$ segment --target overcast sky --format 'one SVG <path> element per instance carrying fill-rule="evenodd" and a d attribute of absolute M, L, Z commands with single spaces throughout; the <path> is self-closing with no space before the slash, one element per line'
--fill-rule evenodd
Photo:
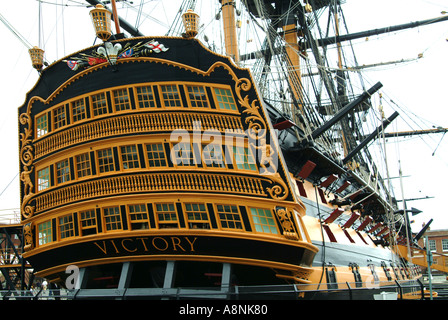
<path fill-rule="evenodd" d="M 382 82 L 386 117 L 397 109 L 402 117 L 386 131 L 399 130 L 428 129 L 432 126 L 448 127 L 447 79 L 448 71 L 448 21 L 405 31 L 397 32 L 384 36 L 376 36 L 354 41 L 359 64 L 371 64 L 406 59 L 414 59 L 422 52 L 424 57 L 413 62 L 372 69 L 364 73 L 370 86 L 378 81 Z M 396 197 L 401 199 L 401 186 L 406 199 L 428 196 L 432 199 L 407 202 L 407 208 L 416 207 L 424 212 L 414 218 L 413 231 L 418 232 L 423 222 L 433 219 L 432 229 L 448 229 L 448 209 L 445 203 L 448 174 L 448 135 L 442 139 L 441 133 L 435 135 L 401 139 L 399 143 L 388 141 L 387 155 L 390 159 L 389 170 L 392 177 L 398 177 L 398 159 L 401 163 L 404 185 L 400 186 L 398 178 L 393 180 Z M 26 46 L 0 22 L 0 30 L 3 42 L 0 52 L 0 94 L 1 98 L 0 113 L 1 156 L 0 161 L 0 215 L 14 208 L 19 209 L 19 177 L 17 108 L 24 102 L 26 92 L 33 87 L 39 76 L 31 66 Z M 83 1 L 49 0 L 42 5 L 45 24 L 41 31 L 46 41 L 40 44 L 45 48 L 47 60 L 51 62 L 93 44 L 95 40 L 87 8 L 77 5 Z M 348 0 L 342 5 L 350 33 L 441 16 L 440 11 L 448 11 L 447 0 L 378 0 L 372 1 Z M 36 0 L 20 0 L 16 1 L 2 1 L 0 12 L 27 41 L 34 45 L 39 44 L 38 4 Z M 164 28 L 158 26 L 155 19 L 167 24 L 180 0 L 160 1 L 147 1 L 144 8 L 147 16 L 142 16 L 141 32 L 149 36 L 163 35 Z M 119 14 L 132 21 L 133 10 L 119 9 Z"/>

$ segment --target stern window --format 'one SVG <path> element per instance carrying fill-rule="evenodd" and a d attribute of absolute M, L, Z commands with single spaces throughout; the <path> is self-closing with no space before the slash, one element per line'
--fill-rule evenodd
<path fill-rule="evenodd" d="M 278 232 L 274 217 L 273 216 L 271 210 L 267 209 L 257 208 L 251 208 L 251 213 L 253 221 L 255 226 L 255 230 L 258 232 L 276 234 L 278 234 Z"/>
<path fill-rule="evenodd" d="M 49 220 L 38 225 L 38 244 L 41 245 L 43 245 L 52 242 L 52 225 L 50 220 Z"/>
<path fill-rule="evenodd" d="M 144 86 L 146 87 L 137 87 L 136 89 L 139 108 L 154 108 L 157 106 L 156 105 L 153 92 L 152 87 L 148 86 Z"/>
<path fill-rule="evenodd" d="M 132 109 L 130 103 L 127 89 L 118 89 L 113 91 L 114 102 L 115 108 L 116 111 L 120 111 Z"/>
<path fill-rule="evenodd" d="M 74 122 L 82 120 L 86 118 L 86 114 L 85 107 L 84 99 L 80 99 L 73 102 L 72 105 L 73 120 Z"/>
<path fill-rule="evenodd" d="M 61 127 L 66 125 L 66 118 L 65 109 L 65 105 L 63 105 L 59 107 L 54 109 L 53 112 L 53 117 L 54 129 L 57 129 Z"/>
<path fill-rule="evenodd" d="M 36 123 L 37 121 L 37 137 L 40 137 L 48 133 L 48 123 L 47 114 L 45 114 L 37 118 Z"/>
<path fill-rule="evenodd" d="M 208 216 L 207 210 L 204 204 L 200 203 L 186 203 L 185 205 L 185 209 L 187 217 L 188 223 L 190 229 L 210 229 L 209 217 Z"/>
<path fill-rule="evenodd" d="M 113 156 L 112 149 L 108 149 L 98 150 L 97 153 L 98 157 L 98 161 L 99 171 L 101 173 L 112 171 L 114 171 L 114 161 Z"/>
<path fill-rule="evenodd" d="M 80 212 L 80 220 L 81 224 L 82 236 L 90 235 L 92 234 L 96 234 L 97 232 L 97 225 L 96 214 L 95 210 L 90 210 L 86 211 Z"/>
<path fill-rule="evenodd" d="M 89 153 L 83 153 L 85 154 L 78 155 L 75 157 L 76 161 L 76 170 L 78 178 L 79 178 L 90 175 L 91 173 L 90 162 L 90 158 Z"/>
<path fill-rule="evenodd" d="M 122 228 L 121 216 L 119 207 L 118 206 L 116 207 L 104 208 L 104 215 L 106 230 L 109 231 L 117 230 L 121 230 Z"/>
<path fill-rule="evenodd" d="M 62 239 L 74 236 L 74 228 L 73 217 L 71 214 L 59 218 L 59 224 L 60 238 Z"/>
<path fill-rule="evenodd" d="M 218 105 L 221 110 L 229 110 L 236 111 L 237 109 L 233 96 L 230 90 L 226 89 L 216 88 L 214 89 L 216 98 L 218 102 Z"/>
<path fill-rule="evenodd" d="M 56 163 L 56 170 L 57 182 L 58 184 L 69 181 L 70 179 L 70 174 L 69 161 L 66 159 L 62 161 Z"/>
<path fill-rule="evenodd" d="M 208 108 L 209 107 L 206 93 L 205 92 L 204 87 L 200 86 L 187 86 L 188 96 L 192 107 Z"/>
<path fill-rule="evenodd" d="M 46 189 L 50 187 L 50 183 L 49 166 L 38 171 L 38 191 L 40 191 Z"/>
<path fill-rule="evenodd" d="M 179 95 L 177 86 L 175 85 L 164 85 L 162 86 L 161 87 L 163 100 L 165 107 L 182 107 L 181 100 Z"/>
<path fill-rule="evenodd" d="M 178 228 L 177 214 L 174 203 L 158 203 L 160 204 L 156 204 L 156 214 L 159 228 Z"/>
<path fill-rule="evenodd" d="M 158 167 L 162 166 L 165 167 L 166 165 L 165 153 L 164 149 L 163 144 L 147 144 L 146 147 L 148 162 L 149 167 Z"/>
<path fill-rule="evenodd" d="M 222 229 L 232 229 L 243 230 L 243 227 L 240 213 L 239 212 L 238 207 L 235 205 L 217 205 L 217 210 L 221 224 Z"/>
<path fill-rule="evenodd" d="M 120 148 L 121 152 L 122 161 L 123 165 L 123 169 L 128 169 L 139 168 L 140 164 L 137 149 L 138 148 L 134 145 L 130 145 L 128 146 L 123 146 Z"/>
<path fill-rule="evenodd" d="M 148 229 L 149 229 L 148 215 L 146 205 L 144 204 L 137 204 L 135 205 L 130 205 L 128 206 L 130 219 L 131 223 L 131 230 Z"/>
<path fill-rule="evenodd" d="M 97 116 L 108 113 L 108 109 L 106 97 L 105 93 L 98 93 L 100 94 L 92 95 L 91 97 L 93 116 Z"/>
<path fill-rule="evenodd" d="M 249 170 L 255 171 L 256 169 L 256 165 L 253 157 L 248 148 L 244 147 L 242 147 L 234 146 L 233 149 L 235 161 L 235 163 L 238 169 Z"/>

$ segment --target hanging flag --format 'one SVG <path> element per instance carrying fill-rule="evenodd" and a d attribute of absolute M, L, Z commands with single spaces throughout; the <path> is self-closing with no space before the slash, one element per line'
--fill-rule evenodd
<path fill-rule="evenodd" d="M 166 48 L 163 44 L 159 44 L 158 41 L 155 41 L 153 40 L 143 45 L 149 48 L 155 52 L 158 53 L 167 51 L 170 48 Z"/>

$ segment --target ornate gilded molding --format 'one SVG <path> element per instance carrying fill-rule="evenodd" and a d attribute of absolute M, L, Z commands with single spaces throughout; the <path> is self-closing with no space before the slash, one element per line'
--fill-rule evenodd
<path fill-rule="evenodd" d="M 238 97 L 239 102 L 243 108 L 243 112 L 249 115 L 246 117 L 245 122 L 248 126 L 249 143 L 251 147 L 257 150 L 261 150 L 261 157 L 260 161 L 261 165 L 265 170 L 263 174 L 264 179 L 270 182 L 272 186 L 266 188 L 266 190 L 272 198 L 279 200 L 285 200 L 289 194 L 289 190 L 287 185 L 281 176 L 278 171 L 278 156 L 277 152 L 266 140 L 267 131 L 269 128 L 266 122 L 260 114 L 260 107 L 258 99 L 255 99 L 251 102 L 249 102 L 249 98 L 247 94 L 243 99 L 242 95 L 242 91 L 249 91 L 251 88 L 251 82 L 245 78 L 241 78 L 236 81 L 235 87 L 235 91 Z"/>
<path fill-rule="evenodd" d="M 24 250 L 27 251 L 31 250 L 34 248 L 34 244 L 32 228 L 32 223 L 28 223 L 23 226 L 24 242 Z"/>
<path fill-rule="evenodd" d="M 33 167 L 34 157 L 33 134 L 33 121 L 31 115 L 32 104 L 33 104 L 35 100 L 43 100 L 38 97 L 33 97 L 28 103 L 27 109 L 26 113 L 20 114 L 19 119 L 20 124 L 23 126 L 23 133 L 19 134 L 20 151 L 19 156 L 22 167 L 20 178 L 22 185 L 22 190 L 23 194 L 22 196 L 21 211 L 22 217 L 26 219 L 32 217 L 35 211 L 35 206 L 30 205 L 30 201 L 35 195 L 33 191 L 34 187 L 31 177 L 34 171 L 34 165 Z"/>
<path fill-rule="evenodd" d="M 279 218 L 280 224 L 283 230 L 283 235 L 287 238 L 293 240 L 299 240 L 299 238 L 295 230 L 294 225 L 294 224 L 291 218 L 292 212 L 281 208 L 281 209 L 276 210 L 277 217 Z"/>

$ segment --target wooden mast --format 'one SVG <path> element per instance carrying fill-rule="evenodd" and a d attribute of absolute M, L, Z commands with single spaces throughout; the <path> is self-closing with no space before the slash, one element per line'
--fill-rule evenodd
<path fill-rule="evenodd" d="M 119 23 L 118 15 L 116 7 L 116 3 L 115 0 L 112 0 L 111 3 L 112 4 L 114 20 L 116 31 L 117 34 L 121 33 Z"/>
<path fill-rule="evenodd" d="M 226 54 L 232 58 L 237 65 L 239 62 L 239 56 L 237 38 L 236 32 L 235 11 L 235 4 L 234 0 L 222 0 L 223 23 L 223 27 L 225 36 L 225 40 Z"/>
<path fill-rule="evenodd" d="M 282 26 L 284 33 L 284 37 L 286 44 L 286 53 L 288 57 L 290 63 L 288 72 L 291 91 L 295 101 L 297 101 L 298 105 L 302 111 L 303 106 L 302 102 L 301 81 L 300 58 L 298 52 L 299 48 L 297 38 L 296 28 L 296 24 L 294 23 Z M 294 106 L 291 106 L 291 114 L 293 118 L 295 123 L 298 123 L 294 110 Z M 294 80 L 299 81 L 299 86 L 295 85 Z"/>

